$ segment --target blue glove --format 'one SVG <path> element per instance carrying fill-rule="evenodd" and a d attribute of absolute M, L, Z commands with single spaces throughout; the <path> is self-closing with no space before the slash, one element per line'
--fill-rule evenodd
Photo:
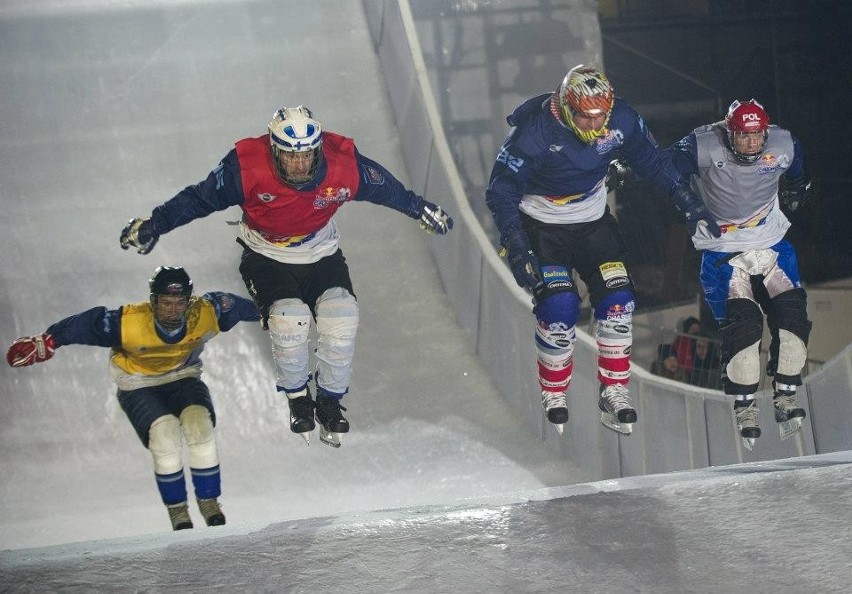
<path fill-rule="evenodd" d="M 509 265 L 516 282 L 520 287 L 530 292 L 541 282 L 538 259 L 530 247 L 528 239 L 523 231 L 518 228 L 505 235 L 502 244 L 506 252 Z"/>
<path fill-rule="evenodd" d="M 698 196 L 688 189 L 682 188 L 678 188 L 673 195 L 675 205 L 684 217 L 690 237 L 694 235 L 699 224 L 705 226 L 707 230 L 712 236 L 717 238 L 721 237 L 722 232 L 712 215 Z"/>
<path fill-rule="evenodd" d="M 779 201 L 790 213 L 795 212 L 809 201 L 812 191 L 812 183 L 804 174 L 800 177 L 789 181 L 782 177 L 782 186 L 779 192 Z"/>
<path fill-rule="evenodd" d="M 440 235 L 446 234 L 453 226 L 453 219 L 439 206 L 424 199 L 420 209 L 420 227 L 430 234 L 436 233 Z"/>
<path fill-rule="evenodd" d="M 159 236 L 154 230 L 150 219 L 135 218 L 128 222 L 122 231 L 120 237 L 120 244 L 122 248 L 126 250 L 131 247 L 136 248 L 139 254 L 148 254 L 157 243 Z"/>

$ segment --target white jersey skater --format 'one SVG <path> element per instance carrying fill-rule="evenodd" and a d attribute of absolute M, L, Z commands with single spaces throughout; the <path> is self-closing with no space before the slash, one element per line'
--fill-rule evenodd
<path fill-rule="evenodd" d="M 721 238 L 714 238 L 700 224 L 691 239 L 696 249 L 731 253 L 771 247 L 783 239 L 791 223 L 779 208 L 778 193 L 779 178 L 790 168 L 794 158 L 794 141 L 789 131 L 770 124 L 764 150 L 757 162 L 749 164 L 739 163 L 727 146 L 726 137 L 727 131 L 723 121 L 697 128 L 694 133 L 698 175 L 692 177 L 693 186 L 702 198 L 723 232 Z"/>

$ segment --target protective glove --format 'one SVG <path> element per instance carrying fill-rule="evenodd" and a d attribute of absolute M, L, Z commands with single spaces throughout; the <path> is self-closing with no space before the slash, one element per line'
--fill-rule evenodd
<path fill-rule="evenodd" d="M 633 181 L 636 177 L 632 169 L 627 162 L 616 159 L 610 162 L 606 179 L 606 184 L 607 192 L 611 192 L 622 188 L 629 181 Z"/>
<path fill-rule="evenodd" d="M 22 367 L 32 365 L 33 363 L 46 361 L 52 357 L 56 348 L 54 338 L 49 334 L 38 335 L 18 338 L 10 346 L 7 353 L 7 361 L 10 366 L 15 367 Z"/>
<path fill-rule="evenodd" d="M 453 226 L 453 219 L 439 206 L 424 199 L 420 209 L 420 227 L 430 234 L 436 233 L 440 235 L 446 234 Z"/>
<path fill-rule="evenodd" d="M 150 218 L 145 219 L 139 218 L 133 218 L 123 229 L 120 236 L 120 244 L 122 248 L 126 250 L 130 247 L 136 247 L 138 254 L 147 254 L 154 248 L 160 236 L 154 231 Z"/>
<path fill-rule="evenodd" d="M 717 238 L 721 237 L 722 232 L 712 215 L 698 196 L 690 190 L 683 188 L 678 188 L 673 195 L 675 205 L 684 217 L 690 237 L 695 234 L 698 225 L 703 225 L 712 236 Z"/>
<path fill-rule="evenodd" d="M 530 292 L 541 282 L 539 274 L 539 264 L 537 258 L 531 249 L 527 237 L 523 231 L 516 229 L 505 236 L 502 243 L 507 256 L 507 260 L 517 284 L 522 288 Z"/>
<path fill-rule="evenodd" d="M 781 205 L 785 207 L 790 213 L 795 212 L 809 201 L 812 193 L 812 183 L 804 174 L 802 176 L 793 180 L 788 180 L 782 177 L 782 186 L 779 192 L 779 198 Z"/>

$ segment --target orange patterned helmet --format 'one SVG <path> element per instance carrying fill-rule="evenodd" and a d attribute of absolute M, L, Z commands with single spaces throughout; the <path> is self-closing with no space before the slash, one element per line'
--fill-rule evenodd
<path fill-rule="evenodd" d="M 614 90 L 606 76 L 595 68 L 582 65 L 578 65 L 570 70 L 564 78 L 557 91 L 559 111 L 562 121 L 576 133 L 581 140 L 590 143 L 595 139 L 606 134 L 609 120 L 614 103 Z M 578 129 L 574 121 L 574 115 L 578 113 L 593 116 L 606 115 L 605 120 L 600 128 L 586 131 Z"/>

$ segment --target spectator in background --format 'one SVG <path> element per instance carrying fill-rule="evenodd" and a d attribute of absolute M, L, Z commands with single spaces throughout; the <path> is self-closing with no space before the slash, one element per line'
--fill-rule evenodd
<path fill-rule="evenodd" d="M 720 369 L 720 358 L 715 344 L 712 343 L 709 338 L 703 335 L 699 335 L 694 340 L 693 365 L 689 375 L 689 383 L 697 386 L 714 389 L 722 389 Z"/>
<path fill-rule="evenodd" d="M 699 320 L 694 317 L 688 317 L 681 323 L 681 333 L 672 342 L 672 347 L 676 355 L 679 366 L 684 369 L 690 374 L 694 368 L 693 357 L 695 347 L 695 336 L 701 332 L 701 325 Z"/>
<path fill-rule="evenodd" d="M 666 343 L 658 345 L 658 357 L 652 364 L 650 369 L 653 374 L 670 379 L 687 383 L 688 377 L 686 370 L 679 365 L 676 354 L 671 344 Z"/>

